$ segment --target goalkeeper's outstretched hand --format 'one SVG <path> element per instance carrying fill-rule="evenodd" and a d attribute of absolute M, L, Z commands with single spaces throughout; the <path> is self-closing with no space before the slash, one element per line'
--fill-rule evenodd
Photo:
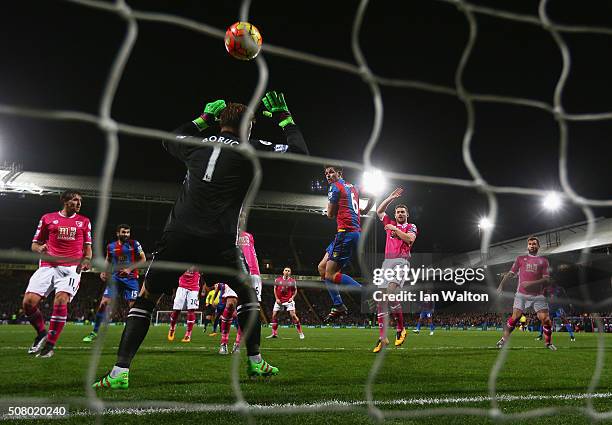
<path fill-rule="evenodd" d="M 264 115 L 269 116 L 277 120 L 279 126 L 283 128 L 289 124 L 295 124 L 286 104 L 283 93 L 278 93 L 274 91 L 271 91 L 266 93 L 266 94 L 262 101 L 267 111 L 264 111 Z"/>
<path fill-rule="evenodd" d="M 200 131 L 210 127 L 219 116 L 222 111 L 226 108 L 226 104 L 224 100 L 216 100 L 216 101 L 205 104 L 204 112 L 197 118 L 193 121 Z"/>

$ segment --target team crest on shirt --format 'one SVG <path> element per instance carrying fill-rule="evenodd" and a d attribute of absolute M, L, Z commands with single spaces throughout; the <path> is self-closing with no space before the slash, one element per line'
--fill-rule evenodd
<path fill-rule="evenodd" d="M 79 228 L 83 226 L 83 222 L 81 221 L 75 221 L 76 224 Z"/>
<path fill-rule="evenodd" d="M 53 220 L 52 224 L 53 223 L 55 225 L 56 225 L 60 222 L 57 220 Z M 42 220 L 41 223 L 38 225 L 42 224 Z"/>

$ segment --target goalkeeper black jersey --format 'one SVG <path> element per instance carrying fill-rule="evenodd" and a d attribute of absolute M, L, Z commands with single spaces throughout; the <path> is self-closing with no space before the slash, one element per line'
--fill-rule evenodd
<path fill-rule="evenodd" d="M 203 237 L 222 235 L 235 237 L 237 233 L 239 214 L 247 191 L 254 175 L 250 160 L 236 150 L 220 148 L 221 144 L 237 146 L 241 143 L 238 136 L 227 132 L 202 138 L 195 124 L 189 122 L 175 130 L 178 140 L 191 136 L 200 137 L 201 146 L 164 141 L 163 144 L 167 151 L 185 164 L 187 171 L 181 190 L 169 216 L 164 230 L 180 232 Z M 286 140 L 286 144 L 278 144 L 261 140 L 250 139 L 249 143 L 256 149 L 281 153 L 288 152 L 308 154 L 308 149 L 299 128 L 295 125 L 287 125 L 283 130 Z"/>

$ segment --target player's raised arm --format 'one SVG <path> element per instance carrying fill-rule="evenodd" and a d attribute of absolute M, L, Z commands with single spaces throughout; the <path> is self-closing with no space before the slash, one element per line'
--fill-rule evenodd
<path fill-rule="evenodd" d="M 203 113 L 193 120 L 182 125 L 172 132 L 177 134 L 176 139 L 179 140 L 191 136 L 198 136 L 199 133 L 214 125 L 220 114 L 226 108 L 226 104 L 224 100 L 218 100 L 206 104 Z M 197 147 L 190 144 L 173 142 L 169 140 L 163 140 L 162 144 L 167 151 L 181 161 L 185 162 L 190 151 Z"/>
<path fill-rule="evenodd" d="M 286 140 L 286 144 L 275 144 L 261 140 L 257 141 L 251 141 L 256 149 L 265 150 L 270 150 L 281 153 L 288 152 L 309 155 L 309 151 L 305 141 L 301 132 L 293 119 L 292 115 L 288 109 L 283 93 L 278 93 L 274 91 L 269 91 L 262 100 L 265 108 L 264 114 L 277 122 L 278 126 L 282 128 Z"/>
<path fill-rule="evenodd" d="M 375 199 L 373 195 L 369 195 L 368 201 L 365 207 L 359 211 L 360 215 L 364 216 L 368 214 L 371 209 L 374 205 L 375 201 Z"/>
<path fill-rule="evenodd" d="M 399 187 L 398 187 L 385 198 L 378 207 L 376 211 L 379 218 L 381 220 L 384 218 L 385 212 L 389 204 L 394 200 L 398 198 L 402 195 L 403 191 L 403 188 Z"/>

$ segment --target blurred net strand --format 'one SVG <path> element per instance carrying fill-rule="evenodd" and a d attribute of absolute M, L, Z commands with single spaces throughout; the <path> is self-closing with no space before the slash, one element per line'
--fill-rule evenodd
<path fill-rule="evenodd" d="M 504 103 L 541 108 L 553 114 L 560 128 L 560 152 L 559 156 L 560 176 L 563 192 L 573 204 L 580 206 L 588 221 L 585 241 L 589 242 L 594 230 L 594 216 L 590 206 L 612 206 L 612 200 L 591 200 L 581 197 L 572 189 L 567 177 L 567 120 L 601 120 L 612 119 L 612 113 L 565 114 L 562 110 L 561 95 L 571 67 L 570 53 L 559 32 L 612 34 L 612 30 L 598 27 L 560 25 L 552 23 L 546 14 L 546 0 L 541 0 L 538 17 L 523 15 L 476 6 L 460 0 L 439 0 L 448 3 L 455 4 L 466 17 L 470 28 L 470 38 L 465 48 L 455 76 L 456 89 L 412 80 L 401 80 L 376 77 L 368 68 L 358 46 L 357 36 L 368 0 L 362 0 L 354 22 L 353 53 L 361 67 L 269 45 L 263 51 L 326 67 L 362 75 L 373 93 L 376 114 L 372 132 L 364 154 L 364 164 L 371 165 L 370 156 L 376 145 L 382 119 L 382 106 L 378 85 L 411 88 L 456 96 L 465 104 L 468 117 L 463 143 L 463 160 L 474 180 L 449 179 L 391 173 L 385 173 L 395 179 L 472 187 L 484 192 L 489 202 L 489 218 L 494 220 L 497 214 L 495 193 L 516 193 L 536 196 L 537 190 L 525 188 L 497 188 L 487 184 L 481 176 L 471 158 L 470 146 L 475 120 L 473 101 Z M 486 14 L 509 20 L 536 24 L 551 34 L 560 50 L 563 60 L 563 69 L 555 91 L 554 106 L 535 100 L 504 96 L 469 94 L 462 85 L 462 75 L 476 37 L 477 23 L 472 13 Z M 110 187 L 116 155 L 112 150 L 118 146 L 117 133 L 122 132 L 121 125 L 113 121 L 110 112 L 116 89 L 137 34 L 136 19 L 162 22 L 181 26 L 219 38 L 223 38 L 223 32 L 199 23 L 168 14 L 132 11 L 123 0 L 118 0 L 113 4 L 87 0 L 67 0 L 74 3 L 116 13 L 128 21 L 128 31 L 116 58 L 103 95 L 99 116 L 70 111 L 40 110 L 0 105 L 0 113 L 92 122 L 96 124 L 106 133 L 109 150 L 104 170 L 101 187 L 102 195 L 96 229 L 104 228 L 108 210 Z M 507 354 L 507 345 L 501 351 L 491 372 L 489 383 L 492 403 L 490 409 L 458 408 L 445 408 L 394 412 L 372 409 L 372 399 L 368 403 L 368 412 L 380 421 L 386 417 L 410 417 L 455 414 L 486 416 L 507 419 L 533 417 L 577 411 L 594 419 L 608 417 L 612 412 L 595 412 L 591 398 L 587 398 L 587 408 L 575 407 L 556 407 L 532 410 L 514 414 L 503 414 L 497 406 L 496 379 Z M 597 317 L 599 333 L 596 366 L 587 394 L 592 394 L 599 381 L 605 353 L 601 319 Z M 227 406 L 242 412 L 253 413 L 253 408 L 240 401 L 240 393 L 236 393 L 237 403 Z M 152 129 L 137 129 L 131 126 L 124 126 L 131 128 L 133 134 L 157 138 L 160 132 Z M 491 233 L 484 230 L 481 246 L 488 253 Z M 257 169 L 259 165 L 258 157 L 263 157 L 247 150 L 246 154 Z M 93 401 L 88 398 L 88 405 L 98 407 L 110 404 L 96 398 L 94 393 Z M 321 164 L 328 162 L 312 158 L 305 160 L 300 158 L 300 162 Z M 255 192 L 252 184 L 247 195 L 247 208 Z M 589 248 L 583 248 L 580 260 L 588 259 Z M 245 18 L 249 2 L 241 11 Z M 260 74 L 266 65 L 258 62 Z M 291 409 L 280 409 L 277 413 L 288 413 Z M 373 382 L 376 374 L 372 373 L 368 381 Z M 367 222 L 364 231 L 366 235 L 370 227 Z M 330 411 L 357 410 L 343 408 Z M 293 154 L 287 160 L 297 160 Z M 360 244 L 360 255 L 364 249 Z"/>

